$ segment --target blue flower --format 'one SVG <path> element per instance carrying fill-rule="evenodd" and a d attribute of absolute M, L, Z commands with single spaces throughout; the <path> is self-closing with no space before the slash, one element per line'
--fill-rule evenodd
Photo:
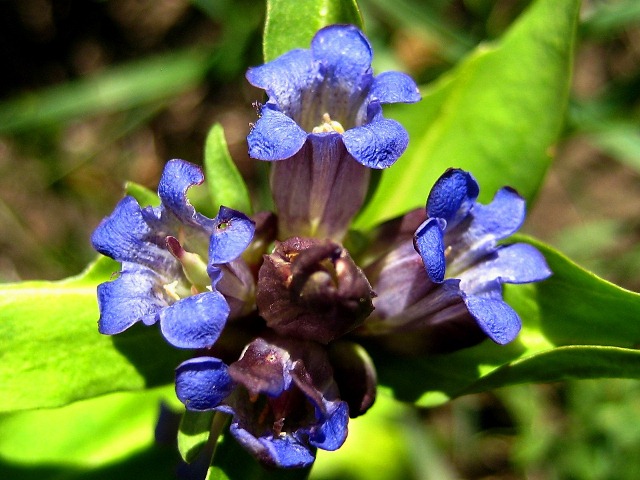
<path fill-rule="evenodd" d="M 164 336 L 172 345 L 181 348 L 203 348 L 211 346 L 217 339 L 230 312 L 228 302 L 216 286 L 222 277 L 227 264 L 234 261 L 252 240 L 254 223 L 241 213 L 223 206 L 214 220 L 197 213 L 186 197 L 187 189 L 203 182 L 203 175 L 199 167 L 180 160 L 171 160 L 166 166 L 159 184 L 158 192 L 161 202 L 159 207 L 142 207 L 129 195 L 119 202 L 112 214 L 104 219 L 92 234 L 92 244 L 97 251 L 122 263 L 118 279 L 98 285 L 98 300 L 100 311 L 99 332 L 110 335 L 120 333 L 139 321 L 147 325 L 158 323 Z"/>
<path fill-rule="evenodd" d="M 262 109 L 260 118 L 248 137 L 250 156 L 264 160 L 282 160 L 292 156 L 301 149 L 308 136 L 332 134 L 341 134 L 347 151 L 356 161 L 370 168 L 385 168 L 393 164 L 406 148 L 408 141 L 407 133 L 397 121 L 382 118 L 382 104 L 403 102 L 408 103 L 420 100 L 420 94 L 413 80 L 401 72 L 387 72 L 374 77 L 371 67 L 372 49 L 362 32 L 353 26 L 333 25 L 322 29 L 313 37 L 310 50 L 293 50 L 264 65 L 250 69 L 247 73 L 248 82 L 267 91 L 269 99 Z"/>
<path fill-rule="evenodd" d="M 420 94 L 413 80 L 401 72 L 386 72 L 374 77 L 371 67 L 372 49 L 365 36 L 355 26 L 333 25 L 320 30 L 313 39 L 309 50 L 293 50 L 264 65 L 249 69 L 246 76 L 252 85 L 266 90 L 269 99 L 261 109 L 260 117 L 247 137 L 250 157 L 274 162 L 271 177 L 271 186 L 280 223 L 280 239 L 295 236 L 311 236 L 341 240 L 349 226 L 350 221 L 362 205 L 367 191 L 370 173 L 369 168 L 379 169 L 391 166 L 407 148 L 408 134 L 398 122 L 382 117 L 382 104 L 402 102 L 408 103 L 420 100 Z"/>
<path fill-rule="evenodd" d="M 338 398 L 338 386 L 333 379 L 331 366 L 327 354 L 321 346 L 312 342 L 280 338 L 271 339 L 255 338 L 244 350 L 239 360 L 228 366 L 215 357 L 198 357 L 182 363 L 176 370 L 176 394 L 189 410 L 216 410 L 233 415 L 229 431 L 242 446 L 264 464 L 286 468 L 303 467 L 314 462 L 316 448 L 335 450 L 342 445 L 347 436 L 348 404 Z"/>
<path fill-rule="evenodd" d="M 506 344 L 515 338 L 521 327 L 521 321 L 517 314 L 502 298 L 502 283 L 519 284 L 540 281 L 549 277 L 551 273 L 542 254 L 533 246 L 522 243 L 499 245 L 499 241 L 506 238 L 518 230 L 525 218 L 525 201 L 513 189 L 506 187 L 499 190 L 490 204 L 484 205 L 476 202 L 479 191 L 478 184 L 470 173 L 457 169 L 450 169 L 442 175 L 431 190 L 426 205 L 427 219 L 416 231 L 414 239 L 415 247 L 422 259 L 429 281 L 460 296 L 466 308 L 485 334 L 498 344 Z"/>

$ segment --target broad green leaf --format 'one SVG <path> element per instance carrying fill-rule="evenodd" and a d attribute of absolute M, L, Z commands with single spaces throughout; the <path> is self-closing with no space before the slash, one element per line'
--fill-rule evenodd
<path fill-rule="evenodd" d="M 81 275 L 57 282 L 37 281 L 0 285 L 0 383 L 3 387 L 3 394 L 0 398 L 0 412 L 7 411 L 61 406 L 79 400 L 119 391 L 136 390 L 167 384 L 173 381 L 175 367 L 189 354 L 171 347 L 162 338 L 157 327 L 135 326 L 122 334 L 111 337 L 99 334 L 97 330 L 98 310 L 96 295 L 96 285 L 107 280 L 120 269 L 119 264 L 102 256 Z"/>
<path fill-rule="evenodd" d="M 265 24 L 263 50 L 265 63 L 270 61 L 290 50 L 297 48 L 309 48 L 311 40 L 317 31 L 324 26 L 337 23 L 352 24 L 362 28 L 362 19 L 357 5 L 356 0 L 298 0 L 294 2 L 290 0 L 267 0 L 267 15 Z"/>
<path fill-rule="evenodd" d="M 505 298 L 519 313 L 523 321 L 523 329 L 516 341 L 502 347 L 487 340 L 475 347 L 448 354 L 408 359 L 394 357 L 379 351 L 371 352 L 380 376 L 380 383 L 390 389 L 397 398 L 416 402 L 421 405 L 434 405 L 463 394 L 485 390 L 512 384 L 532 382 L 550 382 L 574 378 L 598 378 L 605 377 L 640 378 L 640 351 L 635 349 L 640 342 L 640 294 L 625 290 L 604 280 L 581 268 L 556 251 L 540 243 L 526 239 L 543 252 L 553 273 L 551 279 L 535 284 L 506 286 Z"/>
<path fill-rule="evenodd" d="M 151 446 L 154 442 L 154 427 L 158 419 L 161 403 L 179 404 L 172 385 L 142 392 L 122 392 L 78 402 L 59 408 L 13 412 L 0 415 L 0 458 L 23 464 L 63 464 L 80 468 L 89 468 L 123 459 L 132 453 Z"/>
<path fill-rule="evenodd" d="M 204 158 L 204 162 L 206 173 L 206 179 L 213 202 L 216 208 L 222 205 L 250 214 L 252 213 L 250 196 L 246 186 L 228 150 L 222 126 L 215 123 L 210 130 L 206 140 Z"/>
<path fill-rule="evenodd" d="M 177 438 L 179 451 L 185 462 L 189 463 L 194 460 L 207 443 L 211 434 L 212 424 L 216 412 L 212 410 L 200 412 L 195 411 L 185 410 L 181 420 Z"/>
<path fill-rule="evenodd" d="M 509 185 L 515 188 L 529 200 L 534 196 L 540 185 L 550 161 L 549 150 L 559 134 L 564 119 L 570 82 L 579 0 L 536 0 L 498 43 L 480 46 L 451 72 L 423 91 L 423 100 L 420 104 L 395 106 L 387 112 L 406 127 L 410 136 L 410 144 L 404 156 L 392 167 L 384 172 L 376 192 L 356 221 L 356 228 L 366 228 L 422 205 L 433 183 L 447 168 L 458 167 L 470 170 L 482 186 L 481 200 L 488 201 L 501 186 Z"/>

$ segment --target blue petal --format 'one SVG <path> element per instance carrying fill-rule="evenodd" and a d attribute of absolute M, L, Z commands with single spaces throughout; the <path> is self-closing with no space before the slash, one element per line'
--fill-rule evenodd
<path fill-rule="evenodd" d="M 249 451 L 259 460 L 264 463 L 282 468 L 300 468 L 312 464 L 315 459 L 315 455 L 311 452 L 310 448 L 301 443 L 290 435 L 286 435 L 282 437 L 274 438 L 272 436 L 256 438 L 246 430 L 240 427 L 235 420 L 230 426 L 230 432 L 243 447 Z"/>
<path fill-rule="evenodd" d="M 470 313 L 476 320 L 481 329 L 494 341 L 499 344 L 506 344 L 515 339 L 521 328 L 521 322 L 519 317 L 513 309 L 494 294 L 489 296 L 469 296 L 465 298 L 465 303 Z M 500 285 L 496 282 L 498 289 Z"/>
<path fill-rule="evenodd" d="M 198 357 L 185 361 L 176 368 L 176 392 L 177 396 L 187 409 L 200 411 L 213 409 L 230 394 L 234 386 L 233 382 L 227 371 L 227 366 L 219 359 L 212 357 Z"/>
<path fill-rule="evenodd" d="M 552 274 L 543 255 L 534 247 L 528 244 L 518 243 L 498 248 L 495 252 L 476 264 L 461 275 L 461 288 L 467 293 L 473 294 L 483 290 L 485 285 L 497 280 L 501 283 L 512 283 L 517 284 L 541 281 L 547 278 Z"/>
<path fill-rule="evenodd" d="M 265 90 L 269 97 L 270 103 L 274 103 L 282 110 L 294 116 L 301 102 L 301 93 L 313 83 L 317 73 L 314 68 L 310 50 L 297 49 L 287 52 L 274 60 L 263 65 L 249 69 L 246 74 L 247 80 L 254 86 Z"/>
<path fill-rule="evenodd" d="M 214 221 L 215 228 L 210 238 L 209 253 L 209 263 L 215 265 L 228 263 L 240 256 L 250 243 L 255 232 L 255 223 L 245 215 L 240 212 L 227 207 L 221 206 L 218 214 Z"/>
<path fill-rule="evenodd" d="M 428 216 L 434 218 L 442 218 L 447 221 L 448 229 L 452 228 L 468 215 L 474 204 L 479 192 L 478 184 L 470 173 L 459 169 L 449 169 L 440 177 L 434 185 L 429 194 L 426 207 Z"/>
<path fill-rule="evenodd" d="M 249 153 L 250 157 L 261 160 L 271 161 L 287 159 L 299 151 L 305 143 L 308 134 L 298 126 L 296 122 L 281 112 L 272 109 L 270 105 L 265 105 L 261 112 L 261 116 L 248 135 L 247 140 L 249 147 Z"/>
<path fill-rule="evenodd" d="M 397 121 L 379 118 L 367 124 L 347 130 L 343 135 L 344 144 L 347 150 L 356 161 L 365 166 L 376 169 L 383 169 L 389 167 L 400 157 L 407 147 L 409 138 L 405 129 Z"/>
<path fill-rule="evenodd" d="M 309 443 L 314 446 L 325 450 L 332 451 L 336 450 L 342 446 L 347 436 L 348 430 L 349 410 L 346 402 L 341 401 L 336 409 L 331 416 L 316 429 L 309 437 Z"/>
<path fill-rule="evenodd" d="M 168 210 L 174 214 L 182 223 L 196 227 L 201 227 L 210 220 L 196 212 L 194 207 L 190 204 L 187 198 L 187 190 L 192 186 L 201 184 L 204 180 L 204 176 L 200 167 L 182 160 L 175 159 L 167 162 L 163 171 L 158 188 L 158 193 L 161 200 L 163 208 Z"/>
<path fill-rule="evenodd" d="M 311 51 L 314 59 L 322 65 L 321 72 L 325 80 L 354 92 L 368 86 L 372 80 L 371 66 L 372 50 L 368 41 L 359 29 L 351 25 L 332 25 L 322 29 L 316 33 L 311 44 Z"/>
<path fill-rule="evenodd" d="M 160 325 L 162 333 L 169 343 L 179 348 L 195 349 L 211 347 L 218 338 L 226 322 L 229 312 L 229 306 L 221 293 L 215 291 L 198 294 L 180 300 L 160 312 Z"/>
<path fill-rule="evenodd" d="M 149 269 L 132 264 L 125 263 L 119 277 L 113 281 L 103 283 L 98 286 L 98 299 L 100 314 L 98 325 L 101 334 L 112 335 L 120 333 L 139 321 L 148 324 L 155 323 L 157 314 L 162 308 L 167 306 L 167 302 L 155 293 L 157 286 L 160 281 L 157 274 Z"/>
<path fill-rule="evenodd" d="M 421 95 L 417 86 L 413 79 L 409 76 L 401 72 L 391 71 L 381 73 L 375 77 L 369 94 L 369 98 L 379 100 L 381 104 L 400 103 L 414 103 L 421 100 Z"/>
<path fill-rule="evenodd" d="M 140 207 L 134 198 L 127 196 L 118 203 L 111 215 L 107 217 L 101 222 L 93 233 L 91 239 L 94 248 L 99 252 L 121 262 L 131 262 L 162 270 L 175 262 L 169 252 L 158 245 L 165 240 L 159 238 L 149 227 L 143 218 Z"/>
<path fill-rule="evenodd" d="M 446 267 L 446 263 L 444 251 L 443 231 L 446 225 L 442 219 L 432 218 L 425 221 L 417 230 L 414 239 L 414 245 L 416 249 L 421 256 L 428 276 L 431 281 L 436 283 L 440 283 L 444 281 Z"/>
<path fill-rule="evenodd" d="M 516 232 L 520 227 L 525 219 L 526 209 L 525 200 L 513 189 L 508 186 L 498 190 L 491 203 L 487 205 L 476 204 L 473 209 L 473 220 L 469 228 L 470 235 L 475 239 L 475 243 L 485 243 L 487 239 L 496 240 L 500 240 L 505 238 Z"/>

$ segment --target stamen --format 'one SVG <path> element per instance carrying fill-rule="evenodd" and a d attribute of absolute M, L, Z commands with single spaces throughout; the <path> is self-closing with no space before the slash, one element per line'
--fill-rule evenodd
<path fill-rule="evenodd" d="M 336 132 L 341 134 L 345 131 L 343 127 L 339 122 L 332 120 L 328 113 L 324 113 L 322 117 L 323 123 L 318 126 L 313 128 L 312 133 L 323 133 Z"/>
<path fill-rule="evenodd" d="M 177 301 L 180 300 L 180 296 L 177 293 L 176 289 L 178 285 L 178 280 L 174 281 L 174 282 L 167 284 L 164 285 L 163 288 L 168 296 L 173 299 Z"/>

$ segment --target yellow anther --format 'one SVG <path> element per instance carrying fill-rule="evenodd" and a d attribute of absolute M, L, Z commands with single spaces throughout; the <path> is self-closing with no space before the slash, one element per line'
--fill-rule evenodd
<path fill-rule="evenodd" d="M 328 113 L 324 113 L 322 117 L 323 123 L 318 126 L 313 128 L 312 133 L 323 133 L 336 132 L 341 134 L 345 131 L 343 127 L 339 122 L 332 120 Z"/>

